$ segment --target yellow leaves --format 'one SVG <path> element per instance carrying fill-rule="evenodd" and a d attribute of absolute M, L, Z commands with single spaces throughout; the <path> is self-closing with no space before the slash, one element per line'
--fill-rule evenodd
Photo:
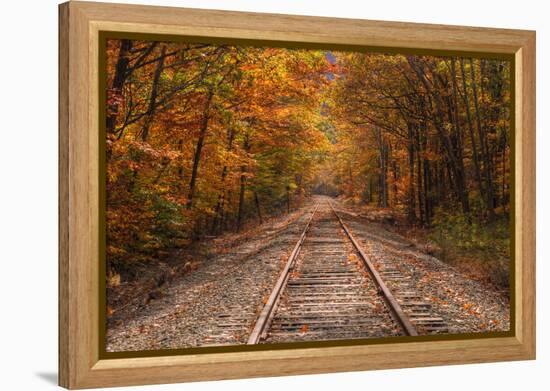
<path fill-rule="evenodd" d="M 121 277 L 120 274 L 114 272 L 110 272 L 107 277 L 107 286 L 110 287 L 115 287 L 119 286 L 121 281 Z"/>
<path fill-rule="evenodd" d="M 113 255 L 120 256 L 126 254 L 126 250 L 122 248 L 111 245 L 108 245 L 107 247 L 107 251 L 108 253 Z M 113 217 L 115 216 L 110 216 Z"/>
<path fill-rule="evenodd" d="M 351 265 L 356 265 L 359 270 L 363 267 L 359 261 L 359 259 L 355 253 L 350 253 L 347 257 L 347 262 L 346 262 L 348 265 L 353 264 Z"/>

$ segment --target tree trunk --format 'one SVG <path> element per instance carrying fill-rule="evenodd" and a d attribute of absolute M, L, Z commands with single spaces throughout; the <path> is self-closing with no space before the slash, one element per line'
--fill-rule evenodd
<path fill-rule="evenodd" d="M 366 201 L 369 205 L 372 201 L 372 180 L 371 175 L 367 175 L 367 184 L 365 189 L 366 191 Z"/>
<path fill-rule="evenodd" d="M 227 195 L 224 199 L 224 205 L 222 205 L 220 226 L 221 230 L 226 231 L 228 228 L 228 212 L 225 208 L 225 205 L 231 205 L 232 200 L 232 196 L 233 192 L 229 191 L 228 190 Z"/>
<path fill-rule="evenodd" d="M 471 144 L 472 151 L 472 155 L 474 163 L 475 175 L 480 195 L 483 195 L 483 187 L 480 170 L 479 160 L 476 142 L 471 115 L 469 98 L 467 85 L 464 64 L 464 59 L 460 57 L 460 64 L 462 80 L 463 87 L 464 93 L 463 97 L 465 108 Z"/>
<path fill-rule="evenodd" d="M 254 196 L 257 213 L 259 219 L 259 223 L 262 224 L 263 224 L 263 222 L 260 205 L 258 195 L 256 191 L 254 191 Z"/>
<path fill-rule="evenodd" d="M 218 222 L 221 222 L 222 218 L 225 200 L 225 196 L 226 192 L 224 186 L 226 175 L 227 177 L 228 169 L 227 163 L 223 165 L 221 176 L 221 180 L 220 180 L 222 187 L 221 191 L 219 195 L 215 210 L 214 217 L 211 229 L 211 233 L 215 234 L 218 227 Z M 231 152 L 234 138 L 235 134 L 233 126 L 228 129 L 228 137 L 227 152 Z"/>
<path fill-rule="evenodd" d="M 187 210 L 192 208 L 196 182 L 201 155 L 202 150 L 208 127 L 209 120 L 210 116 L 210 108 L 214 93 L 213 87 L 210 87 L 208 91 L 204 109 L 203 112 L 203 117 L 200 129 L 199 137 L 197 143 L 194 155 L 193 164 L 190 182 L 189 189 L 187 204 Z"/>
<path fill-rule="evenodd" d="M 240 232 L 242 221 L 244 210 L 244 206 L 245 184 L 246 178 L 245 174 L 246 170 L 246 166 L 242 164 L 241 169 L 240 183 L 239 202 L 238 208 L 237 225 L 237 232 Z"/>
<path fill-rule="evenodd" d="M 423 187 L 422 162 L 421 157 L 422 151 L 420 141 L 420 131 L 417 127 L 416 131 L 415 144 L 416 142 L 415 148 L 417 152 L 416 154 L 417 162 L 416 166 L 417 168 L 417 190 L 418 200 L 419 220 L 421 225 L 425 225 L 424 200 Z"/>
<path fill-rule="evenodd" d="M 407 146 L 408 154 L 409 176 L 408 181 L 408 219 L 410 223 L 415 223 L 416 221 L 415 189 L 414 184 L 414 130 L 412 124 L 408 124 L 408 142 Z"/>
<path fill-rule="evenodd" d="M 452 102 L 450 99 L 450 111 L 449 120 L 453 122 L 455 133 L 456 154 L 457 166 L 457 176 L 459 191 L 459 195 L 463 207 L 463 211 L 469 220 L 470 209 L 466 175 L 463 156 L 462 135 L 458 113 L 458 100 L 456 76 L 455 59 L 451 57 L 452 90 Z"/>
<path fill-rule="evenodd" d="M 392 159 L 393 182 L 393 206 L 397 205 L 398 201 L 398 192 L 399 168 L 397 165 L 397 161 L 394 159 Z"/>
<path fill-rule="evenodd" d="M 369 176 L 368 181 L 368 190 L 369 188 L 368 195 L 368 202 L 369 204 L 373 202 L 373 183 L 372 176 Z"/>
<path fill-rule="evenodd" d="M 244 209 L 246 174 L 247 165 L 242 163 L 241 167 L 240 186 L 239 200 L 237 222 L 237 231 L 240 231 L 243 217 Z M 250 148 L 249 138 L 248 134 L 244 136 L 243 145 L 243 149 L 247 154 Z"/>
<path fill-rule="evenodd" d="M 141 135 L 142 141 L 146 141 L 148 137 L 149 130 L 152 120 L 155 109 L 158 92 L 158 86 L 161 74 L 164 66 L 164 62 L 166 50 L 166 46 L 162 46 L 161 53 L 159 61 L 155 70 L 151 89 L 151 93 L 150 97 L 147 111 L 143 127 L 142 126 Z"/>
<path fill-rule="evenodd" d="M 286 187 L 286 198 L 287 210 L 287 214 L 290 214 L 290 187 L 288 184 Z"/>
<path fill-rule="evenodd" d="M 123 86 L 125 81 L 129 62 L 128 54 L 132 47 L 132 40 L 126 39 L 122 39 L 121 43 L 113 80 L 111 87 L 112 94 L 121 95 Z M 109 106 L 109 113 L 106 120 L 106 128 L 107 134 L 111 134 L 115 132 L 116 121 L 119 105 L 117 100 Z"/>
<path fill-rule="evenodd" d="M 179 192 L 183 193 L 184 179 L 184 164 L 183 159 L 184 158 L 180 157 L 177 170 L 178 180 L 178 184 L 177 186 L 179 190 Z M 181 155 L 182 153 L 183 155 L 183 139 L 179 139 L 177 143 L 177 148 Z"/>
<path fill-rule="evenodd" d="M 375 131 L 379 149 L 379 193 L 378 202 L 379 206 L 384 207 L 388 207 L 387 188 L 387 150 L 386 143 L 379 128 L 376 128 Z"/>
<path fill-rule="evenodd" d="M 478 135 L 480 140 L 483 162 L 483 168 L 485 179 L 485 195 L 486 207 L 490 219 L 494 218 L 493 199 L 493 194 L 494 194 L 488 149 L 482 125 L 481 116 L 478 101 L 476 77 L 474 67 L 474 63 L 472 59 L 470 59 L 470 73 L 472 85 L 473 97 Z"/>
<path fill-rule="evenodd" d="M 427 226 L 431 224 L 432 211 L 431 190 L 430 164 L 429 160 L 424 157 L 423 160 L 423 182 L 424 188 L 425 222 Z M 427 138 L 425 133 L 422 138 L 422 147 L 425 152 L 427 148 Z"/>

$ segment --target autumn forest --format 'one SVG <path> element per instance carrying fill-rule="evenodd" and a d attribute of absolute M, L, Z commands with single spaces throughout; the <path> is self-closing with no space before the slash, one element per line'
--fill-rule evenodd
<path fill-rule="evenodd" d="M 200 248 L 200 244 L 225 235 L 244 233 L 309 204 L 312 195 L 329 196 L 411 238 L 428 242 L 437 256 L 452 263 L 477 266 L 493 283 L 505 288 L 508 282 L 511 148 L 510 62 L 498 59 L 264 47 L 108 39 L 106 51 L 106 146 L 107 262 L 108 286 L 135 279 L 143 269 L 173 256 L 174 252 Z"/>

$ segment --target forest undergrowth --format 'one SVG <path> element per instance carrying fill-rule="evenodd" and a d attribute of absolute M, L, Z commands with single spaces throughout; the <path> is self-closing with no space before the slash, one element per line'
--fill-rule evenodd
<path fill-rule="evenodd" d="M 476 219 L 466 219 L 462 213 L 452 213 L 442 210 L 436 210 L 434 218 L 429 226 L 422 226 L 410 222 L 404 212 L 390 208 L 384 208 L 374 205 L 364 204 L 361 200 L 347 199 L 342 199 L 345 204 L 359 211 L 359 216 L 383 225 L 384 227 L 405 237 L 419 250 L 433 256 L 457 269 L 468 278 L 490 284 L 498 290 L 507 294 L 510 284 L 510 236 L 511 228 L 509 219 L 507 214 L 497 210 L 492 221 L 480 221 Z"/>

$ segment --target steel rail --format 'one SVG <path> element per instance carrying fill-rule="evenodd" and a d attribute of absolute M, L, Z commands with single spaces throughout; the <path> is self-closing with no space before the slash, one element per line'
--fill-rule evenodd
<path fill-rule="evenodd" d="M 272 319 L 283 289 L 287 282 L 295 260 L 299 253 L 308 231 L 312 220 L 318 208 L 319 204 L 316 204 L 312 213 L 300 237 L 287 260 L 286 264 L 279 277 L 271 293 L 260 314 L 256 320 L 255 325 L 248 339 L 247 344 L 256 344 L 263 338 L 265 338 L 268 327 Z"/>
<path fill-rule="evenodd" d="M 339 220 L 340 224 L 346 233 L 348 237 L 359 254 L 369 273 L 375 282 L 394 317 L 401 326 L 406 334 L 410 336 L 417 336 L 418 334 L 417 330 L 408 317 L 404 312 L 399 304 L 368 257 L 351 233 L 349 229 L 338 214 L 330 201 L 328 202 L 333 212 Z"/>

